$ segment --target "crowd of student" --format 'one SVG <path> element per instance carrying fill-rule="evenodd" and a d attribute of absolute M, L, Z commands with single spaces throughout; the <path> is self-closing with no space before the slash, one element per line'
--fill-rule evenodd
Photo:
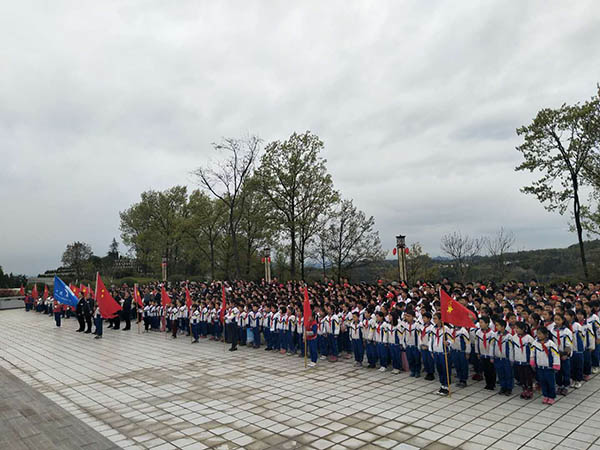
<path fill-rule="evenodd" d="M 510 396 L 516 382 L 521 388 L 521 399 L 531 399 L 536 388 L 541 390 L 544 404 L 554 404 L 557 395 L 567 395 L 570 388 L 577 389 L 600 367 L 600 284 L 555 285 L 541 286 L 534 280 L 528 283 L 511 282 L 501 286 L 478 283 L 460 284 L 444 280 L 438 284 L 418 283 L 413 287 L 379 284 L 372 285 L 324 282 L 307 285 L 312 313 L 305 327 L 303 312 L 304 284 L 297 282 L 280 283 L 226 282 L 224 292 L 220 282 L 170 284 L 167 290 L 172 303 L 165 305 L 159 284 L 143 286 L 143 306 L 124 309 L 125 321 L 137 316 L 146 332 L 167 331 L 175 338 L 181 332 L 191 336 L 193 344 L 202 339 L 231 342 L 231 352 L 241 345 L 304 357 L 305 335 L 312 368 L 320 359 L 334 363 L 339 358 L 354 359 L 356 365 L 395 373 L 408 371 L 411 376 L 434 380 L 436 371 L 440 382 L 439 395 L 448 395 L 452 375 L 456 374 L 458 387 L 466 387 L 469 377 L 476 381 L 485 380 L 485 389 L 492 390 L 499 384 L 499 394 Z M 460 303 L 474 312 L 478 318 L 471 328 L 453 327 L 441 321 L 439 289 L 449 293 Z M 113 297 L 122 304 L 132 305 L 132 290 L 125 286 L 112 290 Z M 51 299 L 34 299 L 31 308 L 55 312 L 58 307 Z M 102 336 L 102 320 L 98 309 L 81 295 L 80 304 L 89 302 L 88 309 L 95 312 L 96 334 Z M 186 304 L 186 286 L 193 302 L 190 308 Z M 109 326 L 119 330 L 118 318 L 113 318 Z M 58 315 L 70 314 L 62 308 Z M 224 294 L 227 308 L 222 308 Z"/>

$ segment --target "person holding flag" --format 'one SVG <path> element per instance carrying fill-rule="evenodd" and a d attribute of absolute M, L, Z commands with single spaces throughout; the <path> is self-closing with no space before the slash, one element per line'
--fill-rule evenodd
<path fill-rule="evenodd" d="M 474 322 L 477 318 L 474 312 L 470 310 L 455 300 L 442 289 L 440 289 L 440 307 L 441 313 L 439 318 L 441 323 L 441 327 L 446 334 L 447 330 L 445 325 L 450 324 L 458 328 L 464 327 L 468 330 L 474 327 Z M 468 376 L 468 364 L 465 370 L 466 353 L 466 346 L 462 345 L 457 349 L 457 355 L 458 361 L 457 370 L 460 386 L 466 387 L 466 378 L 465 371 Z M 440 374 L 440 379 L 442 386 L 439 393 L 442 395 L 450 395 L 450 372 L 449 367 L 446 340 L 444 337 L 443 342 L 443 350 L 445 370 L 444 379 L 446 382 L 446 389 L 444 389 L 444 384 L 442 378 L 442 374 Z M 459 338 L 461 340 L 465 333 L 461 331 Z M 436 364 L 439 373 L 440 367 Z M 454 335 L 456 339 L 456 331 Z"/>

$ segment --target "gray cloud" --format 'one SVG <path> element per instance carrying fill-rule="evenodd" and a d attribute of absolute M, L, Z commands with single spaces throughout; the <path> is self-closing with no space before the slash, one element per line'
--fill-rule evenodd
<path fill-rule="evenodd" d="M 529 176 L 513 171 L 518 162 L 516 127 L 529 122 L 539 109 L 590 98 L 598 81 L 600 26 L 600 5 L 593 1 L 549 5 L 545 2 L 305 2 L 293 5 L 288 2 L 103 2 L 99 3 L 22 1 L 0 5 L 0 55 L 4 66 L 0 74 L 0 264 L 10 271 L 32 273 L 56 266 L 67 242 L 77 239 L 89 242 L 97 253 L 104 254 L 113 235 L 118 237 L 118 212 L 138 199 L 140 191 L 184 184 L 194 187 L 188 171 L 214 157 L 209 143 L 222 137 L 257 133 L 266 141 L 286 138 L 291 132 L 311 129 L 326 142 L 325 154 L 337 188 L 375 218 L 385 247 L 392 249 L 395 234 L 402 231 L 436 255 L 441 234 L 457 229 L 474 234 L 492 233 L 501 226 L 516 231 L 518 248 L 561 246 L 574 242 L 565 218 L 545 212 L 536 201 L 518 192 Z"/>

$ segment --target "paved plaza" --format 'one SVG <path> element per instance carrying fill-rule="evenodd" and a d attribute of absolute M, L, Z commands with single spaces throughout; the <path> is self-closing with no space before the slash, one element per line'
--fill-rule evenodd
<path fill-rule="evenodd" d="M 332 364 L 321 360 L 317 368 L 304 370 L 302 359 L 243 347 L 237 352 L 227 352 L 225 344 L 203 341 L 193 346 L 185 335 L 173 341 L 162 333 L 138 334 L 136 326 L 129 332 L 106 330 L 102 340 L 76 332 L 76 319 L 65 320 L 62 328 L 56 328 L 51 317 L 21 310 L 0 311 L 0 372 L 1 382 L 24 383 L 21 394 L 13 396 L 13 401 L 33 398 L 41 393 L 46 399 L 36 398 L 35 402 L 53 410 L 47 417 L 67 420 L 62 426 L 69 430 L 75 420 L 82 422 L 79 448 L 98 449 L 117 447 L 128 449 L 235 449 L 288 449 L 301 448 L 330 449 L 381 448 L 474 449 L 600 449 L 600 376 L 550 406 L 543 405 L 540 398 L 526 402 L 515 395 L 507 397 L 484 391 L 482 382 L 453 391 L 451 399 L 434 395 L 439 386 L 433 382 L 353 367 L 350 360 Z M 36 420 L 26 422 L 23 414 L 8 413 L 3 391 L 2 413 L 3 427 L 13 426 L 14 440 L 0 440 L 0 448 L 40 448 L 44 450 L 67 448 L 72 438 L 65 434 L 62 441 L 52 438 L 53 429 L 43 429 L 36 439 L 44 439 L 45 445 L 27 444 L 32 432 L 19 434 L 20 427 L 36 427 Z M 19 411 L 33 413 L 31 408 L 20 407 Z"/>

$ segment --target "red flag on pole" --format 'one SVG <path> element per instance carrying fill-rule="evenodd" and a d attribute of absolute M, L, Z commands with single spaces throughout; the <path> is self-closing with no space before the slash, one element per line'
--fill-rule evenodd
<path fill-rule="evenodd" d="M 43 299 L 45 300 L 48 298 L 49 292 L 48 294 L 48 289 L 47 285 L 44 285 Z"/>
<path fill-rule="evenodd" d="M 21 285 L 19 293 L 20 296 L 25 296 L 26 294 L 25 295 L 25 290 L 23 285 Z"/>
<path fill-rule="evenodd" d="M 39 298 L 39 294 L 37 288 L 37 284 L 34 284 L 34 286 L 32 290 L 32 297 L 37 300 Z"/>
<path fill-rule="evenodd" d="M 456 326 L 470 328 L 474 326 L 473 320 L 477 318 L 474 312 L 471 311 L 455 300 L 442 289 L 440 289 L 441 313 L 443 323 L 448 323 Z"/>
<path fill-rule="evenodd" d="M 80 289 L 74 285 L 72 284 L 70 284 L 69 287 L 74 294 L 78 297 L 79 297 Z"/>
<path fill-rule="evenodd" d="M 222 324 L 224 323 L 224 319 L 226 307 L 226 298 L 225 287 L 223 283 L 222 286 L 222 306 L 220 312 L 220 320 Z"/>
<path fill-rule="evenodd" d="M 308 293 L 307 288 L 305 285 L 304 292 L 303 317 L 305 329 L 306 330 L 310 330 L 311 323 L 310 318 L 312 314 Z"/>
<path fill-rule="evenodd" d="M 171 304 L 171 299 L 165 289 L 164 284 L 161 288 L 161 298 L 162 306 L 166 306 Z"/>
<path fill-rule="evenodd" d="M 189 290 L 187 285 L 186 283 L 185 290 L 186 302 L 186 306 L 188 310 L 191 309 L 192 305 L 192 301 Z"/>
<path fill-rule="evenodd" d="M 80 288 L 79 288 L 82 293 L 83 293 L 83 294 L 85 298 L 86 294 L 90 291 L 82 284 L 80 284 Z"/>
<path fill-rule="evenodd" d="M 144 307 L 142 299 L 137 288 L 137 284 L 134 284 L 134 300 L 139 307 L 142 308 Z"/>
<path fill-rule="evenodd" d="M 102 318 L 114 318 L 117 314 L 118 311 L 122 309 L 120 305 L 111 295 L 106 288 L 98 272 L 97 274 L 96 291 L 96 300 L 98 304 Z"/>

